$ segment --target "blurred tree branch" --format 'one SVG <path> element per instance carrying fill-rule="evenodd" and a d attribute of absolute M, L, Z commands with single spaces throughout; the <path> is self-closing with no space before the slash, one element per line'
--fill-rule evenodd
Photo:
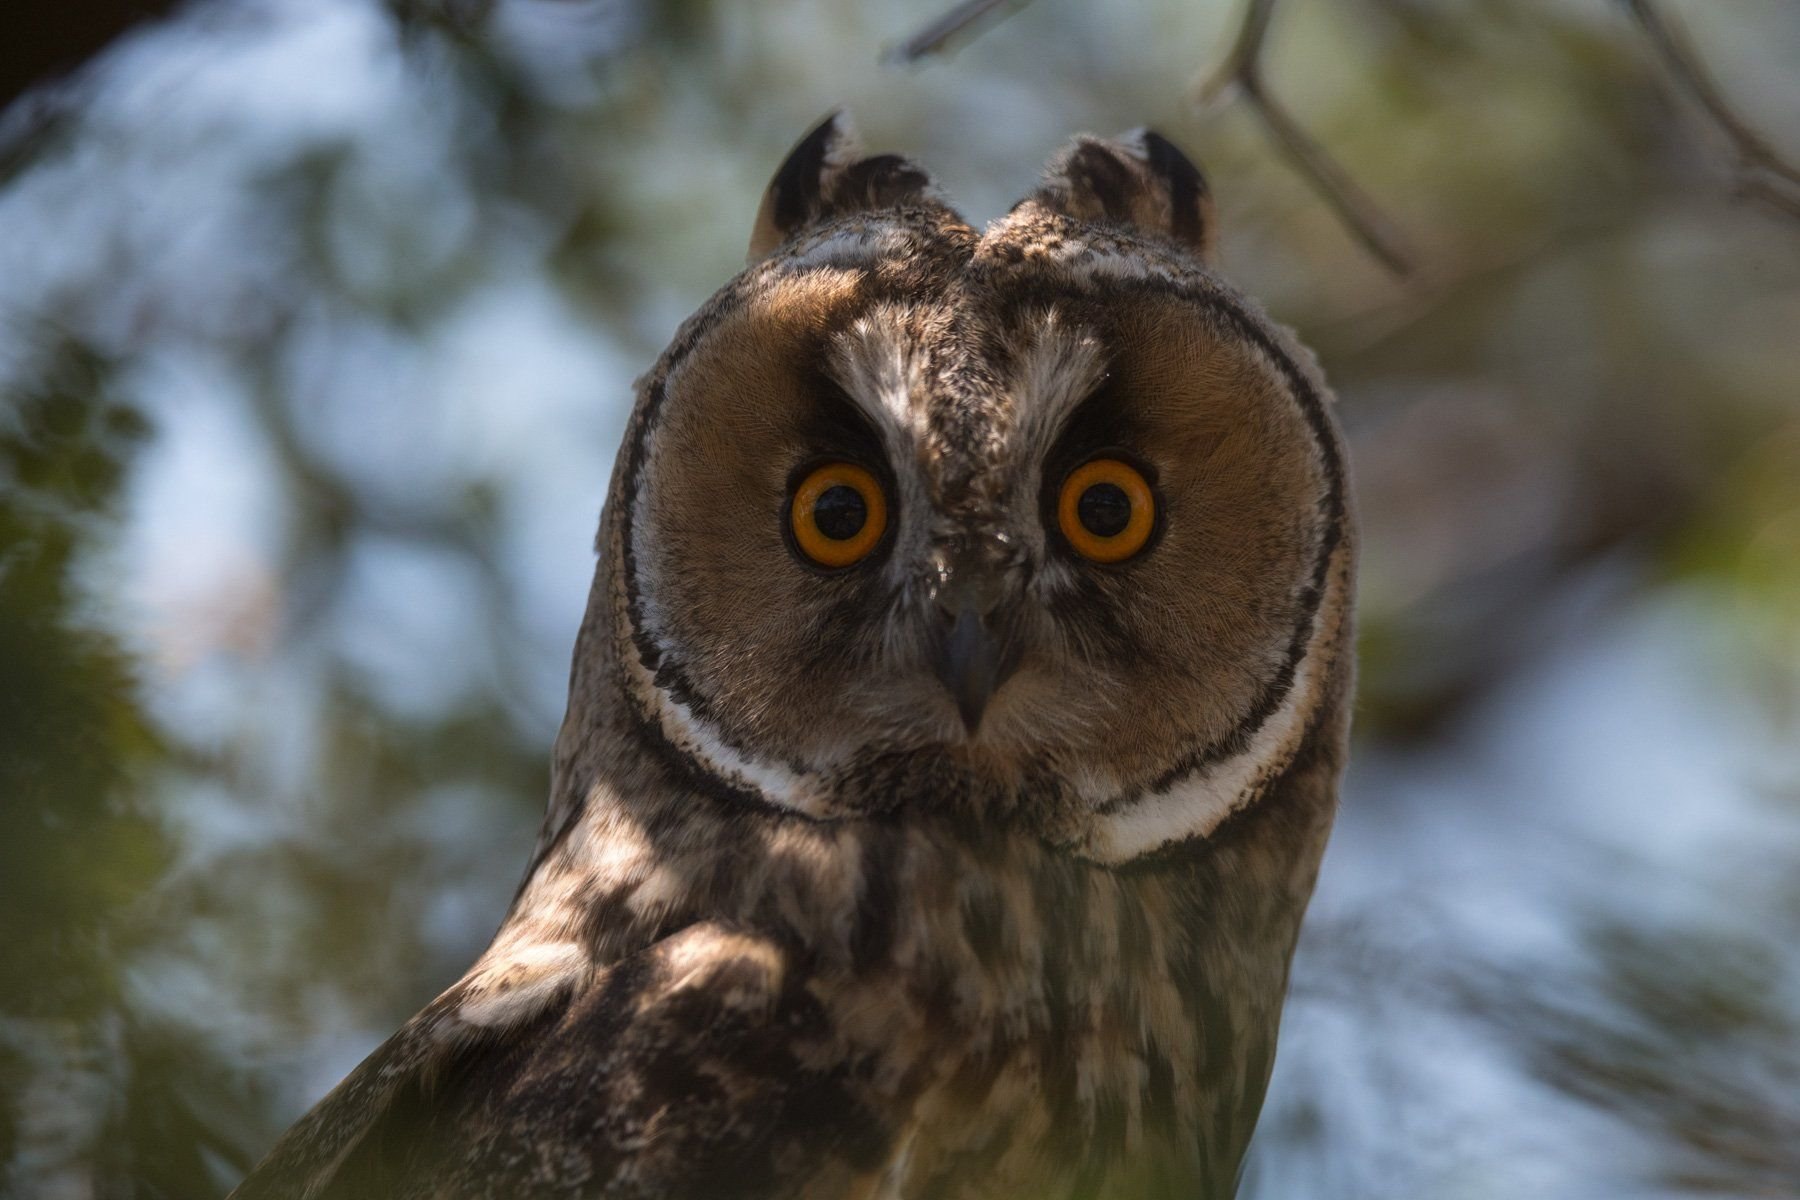
<path fill-rule="evenodd" d="M 1398 229 L 1377 204 L 1298 122 L 1269 88 L 1263 72 L 1263 51 L 1277 0 L 1248 0 L 1233 43 L 1218 66 L 1192 90 L 1193 102 L 1205 109 L 1232 93 L 1241 98 L 1259 118 L 1277 146 L 1355 238 L 1390 271 L 1402 277 L 1412 274 L 1415 259 Z"/>
<path fill-rule="evenodd" d="M 1393 273 L 1403 277 L 1412 273 L 1415 259 L 1400 232 L 1378 205 L 1292 116 L 1269 89 L 1262 68 L 1262 53 L 1276 0 L 1249 0 L 1232 46 L 1219 66 L 1193 91 L 1194 103 L 1206 108 L 1228 92 L 1239 94 L 1259 117 L 1278 148 L 1321 197 L 1356 240 Z M 952 39 L 996 11 L 1022 8 L 1031 0 L 966 0 L 930 22 L 884 56 L 891 62 L 912 63 L 943 50 Z"/>
<path fill-rule="evenodd" d="M 1662 67 L 1673 82 L 1699 105 L 1714 126 L 1729 140 L 1735 157 L 1734 182 L 1740 194 L 1752 196 L 1793 217 L 1800 218 L 1800 169 L 1788 161 L 1737 112 L 1721 90 L 1680 27 L 1666 17 L 1653 0 L 1620 0 L 1644 32 Z"/>
<path fill-rule="evenodd" d="M 1279 150 L 1364 248 L 1393 273 L 1404 278 L 1414 271 L 1416 260 L 1403 235 L 1381 207 L 1294 117 L 1269 86 L 1263 67 L 1264 49 L 1277 0 L 1247 0 L 1234 39 L 1222 60 L 1192 91 L 1193 102 L 1204 109 L 1232 95 L 1241 98 L 1256 115 Z M 1743 118 L 1729 102 L 1681 29 L 1664 15 L 1654 0 L 1619 0 L 1646 35 L 1662 67 L 1678 89 L 1693 99 L 1732 146 L 1736 190 L 1800 219 L 1800 171 Z M 952 39 L 997 11 L 1021 8 L 1031 0 L 964 0 L 922 28 L 887 54 L 890 61 L 912 63 L 943 50 Z"/>
<path fill-rule="evenodd" d="M 883 55 L 886 61 L 909 64 L 944 50 L 952 39 L 990 15 L 1005 9 L 1021 9 L 1031 0 L 965 0 L 923 27 L 916 33 Z"/>

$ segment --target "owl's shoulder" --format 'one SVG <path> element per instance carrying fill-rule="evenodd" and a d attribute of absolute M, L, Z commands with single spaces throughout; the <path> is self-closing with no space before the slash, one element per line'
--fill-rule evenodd
<path fill-rule="evenodd" d="M 895 1136 L 889 1114 L 875 1110 L 864 1082 L 868 1065 L 846 1055 L 826 1005 L 831 983 L 817 979 L 800 947 L 728 923 L 704 922 L 687 927 L 597 972 L 534 997 L 469 993 L 467 980 L 447 992 L 380 1048 L 280 1143 L 234 1200 L 298 1197 L 586 1196 L 841 1196 L 878 1179 Z"/>

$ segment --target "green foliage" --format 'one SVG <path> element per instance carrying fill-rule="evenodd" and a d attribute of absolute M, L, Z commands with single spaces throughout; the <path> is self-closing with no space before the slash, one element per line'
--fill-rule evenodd
<path fill-rule="evenodd" d="M 245 1128 L 242 1089 L 207 1049 L 133 1013 L 127 974 L 134 953 L 155 930 L 144 915 L 174 853 L 150 803 L 146 785 L 167 751 L 139 705 L 131 659 L 91 615 L 82 579 L 84 565 L 112 531 L 123 475 L 147 431 L 141 415 L 114 396 L 110 364 L 74 342 L 62 341 L 46 355 L 32 386 L 6 394 L 0 428 L 0 680 L 0 878 L 5 881 L 6 933 L 0 940 L 0 1093 L 10 1100 L 0 1111 L 0 1177 L 16 1195 L 78 1178 L 98 1196 L 193 1197 L 217 1191 L 219 1163 L 241 1163 L 261 1129 Z M 86 1137 L 58 1136 L 57 1123 L 91 1123 Z"/>
<path fill-rule="evenodd" d="M 170 853 L 137 788 L 161 749 L 135 699 L 130 661 L 109 636 L 84 619 L 78 576 L 82 553 L 110 519 L 127 458 L 146 430 L 135 411 L 108 398 L 108 365 L 76 346 L 64 344 L 32 390 L 7 396 L 0 434 L 0 677 L 10 682 L 0 693 L 0 874 L 7 882 L 8 931 L 0 943 L 0 1013 L 16 1016 L 92 1018 L 119 1000 L 120 936 L 131 907 L 158 877 Z"/>

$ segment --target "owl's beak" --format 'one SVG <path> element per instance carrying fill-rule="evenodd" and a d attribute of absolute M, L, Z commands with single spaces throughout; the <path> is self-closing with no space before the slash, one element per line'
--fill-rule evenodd
<path fill-rule="evenodd" d="M 1013 609 L 1020 595 L 1021 575 L 1014 565 L 1010 538 L 992 533 L 982 536 L 967 535 L 942 542 L 934 554 L 931 598 L 938 622 L 933 661 L 936 676 L 953 697 L 967 735 L 974 737 L 991 698 L 1016 669 L 1020 656 Z"/>
<path fill-rule="evenodd" d="M 937 676 L 954 698 L 966 732 L 971 736 L 977 731 L 989 700 L 1016 668 L 1018 656 L 1010 638 L 996 632 L 991 621 L 974 607 L 962 607 L 953 612 L 944 612 L 946 626 L 938 646 L 935 664 Z"/>

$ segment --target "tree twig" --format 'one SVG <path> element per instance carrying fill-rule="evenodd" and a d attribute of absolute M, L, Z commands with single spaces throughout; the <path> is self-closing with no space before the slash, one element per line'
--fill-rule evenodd
<path fill-rule="evenodd" d="M 1620 0 L 1643 31 L 1664 70 L 1681 90 L 1685 91 L 1730 143 L 1735 156 L 1734 172 L 1737 189 L 1800 219 L 1800 168 L 1791 163 L 1735 110 L 1726 98 L 1680 27 L 1665 16 L 1653 0 Z"/>
<path fill-rule="evenodd" d="M 891 62 L 910 63 L 942 51 L 951 40 L 971 26 L 999 10 L 1023 8 L 1031 0 L 965 0 L 922 28 L 904 42 L 886 52 L 884 59 Z"/>
<path fill-rule="evenodd" d="M 1381 208 L 1299 123 L 1268 87 L 1262 68 L 1262 55 L 1277 0 L 1248 0 L 1232 44 L 1222 60 L 1194 89 L 1191 97 L 1198 106 L 1209 107 L 1233 93 L 1252 109 L 1292 166 L 1307 180 L 1356 240 L 1390 271 L 1403 277 L 1413 273 L 1414 257 L 1397 227 Z"/>

